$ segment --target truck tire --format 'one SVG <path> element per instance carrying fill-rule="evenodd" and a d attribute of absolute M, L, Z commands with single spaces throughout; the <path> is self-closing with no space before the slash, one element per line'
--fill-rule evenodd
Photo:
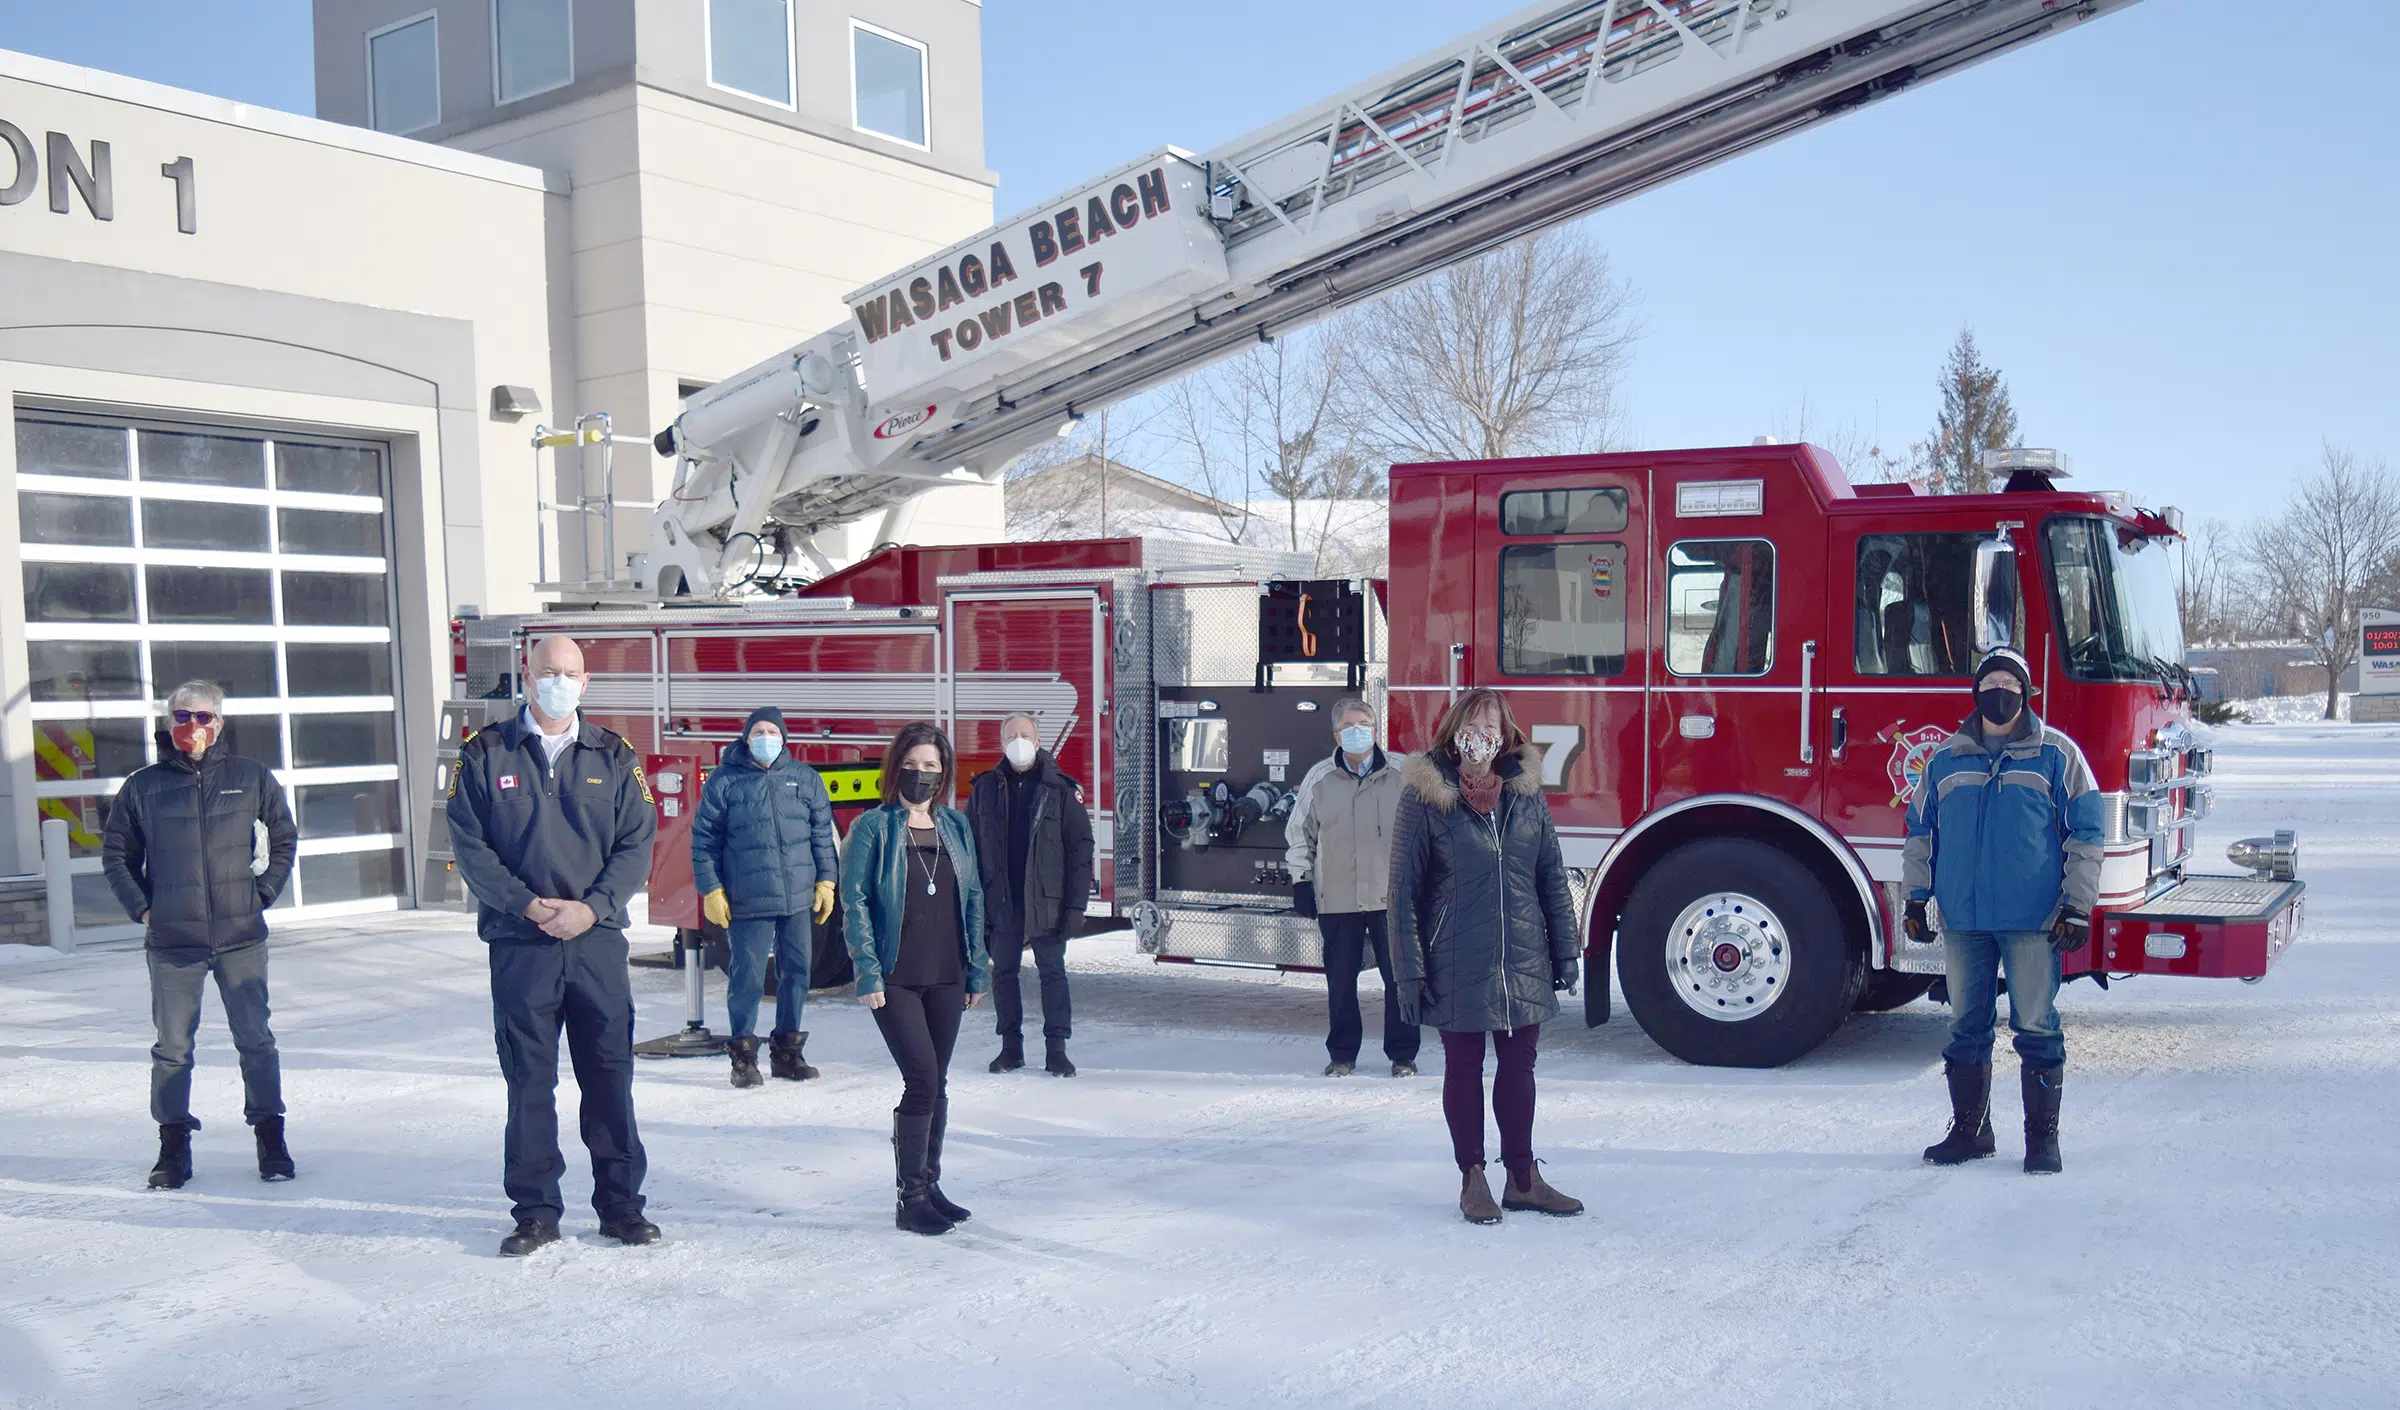
<path fill-rule="evenodd" d="M 1772 1067 L 1794 1060 L 1820 1045 L 1845 1019 L 1865 979 L 1862 955 L 1831 896 L 1809 867 L 1776 846 L 1745 838 L 1716 838 L 1687 843 L 1664 857 L 1633 887 L 1623 912 L 1616 954 L 1618 975 L 1630 1011 L 1644 1031 L 1672 1055 L 1699 1066 Z"/>
<path fill-rule="evenodd" d="M 1940 976 L 1911 974 L 1885 970 L 1871 971 L 1854 1007 L 1854 1012 L 1883 1012 L 1899 1008 L 1926 994 Z"/>

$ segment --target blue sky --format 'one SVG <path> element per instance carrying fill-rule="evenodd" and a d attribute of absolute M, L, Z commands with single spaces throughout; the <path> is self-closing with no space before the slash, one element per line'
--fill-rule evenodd
<path fill-rule="evenodd" d="M 1628 437 L 1642 446 L 1736 443 L 1795 424 L 1854 426 L 1899 447 L 1931 427 L 1938 360 L 1967 324 L 2008 379 L 2028 442 L 2069 449 L 2089 482 L 2233 519 L 2270 509 L 2327 438 L 2400 463 L 2400 90 L 2388 68 L 2400 45 L 2400 5 L 2147 0 L 2119 14 L 1600 213 L 1588 225 L 1638 291 L 1645 333 L 1627 375 Z M 988 157 L 1005 213 L 1161 144 L 1204 149 L 1431 48 L 1510 7 L 1443 0 L 1384 0 L 1369 11 L 1324 0 L 1210 0 L 1204 25 L 1164 19 L 1175 7 L 1121 0 L 992 0 L 984 7 Z M 0 45 L 295 111 L 312 110 L 307 5 L 299 0 L 0 0 Z"/>

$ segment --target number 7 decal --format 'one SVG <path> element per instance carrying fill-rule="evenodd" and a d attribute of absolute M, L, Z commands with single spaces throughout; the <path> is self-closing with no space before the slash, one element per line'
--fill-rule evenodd
<path fill-rule="evenodd" d="M 1547 791 L 1563 789 L 1567 770 L 1579 755 L 1583 746 L 1583 726 L 1574 724 L 1536 724 L 1528 730 L 1530 740 L 1543 748 L 1542 785 Z"/>

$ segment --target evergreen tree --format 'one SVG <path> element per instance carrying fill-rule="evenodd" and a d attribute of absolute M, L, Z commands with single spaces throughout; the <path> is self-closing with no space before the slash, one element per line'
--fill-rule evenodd
<path fill-rule="evenodd" d="M 1931 487 L 1935 493 L 1983 494 L 1996 488 L 1981 463 L 1982 452 L 2018 445 L 2018 423 L 2002 374 L 1982 362 L 1971 329 L 1963 327 L 1945 362 L 1940 379 L 1943 405 L 1927 447 Z"/>

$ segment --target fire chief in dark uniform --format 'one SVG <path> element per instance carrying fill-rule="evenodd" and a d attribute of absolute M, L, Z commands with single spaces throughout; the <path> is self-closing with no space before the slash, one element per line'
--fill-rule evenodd
<path fill-rule="evenodd" d="M 488 945 L 497 1050 L 508 1091 L 504 1179 L 518 1227 L 501 1244 L 501 1254 L 520 1257 L 558 1239 L 563 1205 L 555 1094 L 559 1035 L 563 1027 L 581 1094 L 580 1126 L 595 1174 L 593 1200 L 601 1234 L 627 1244 L 655 1243 L 660 1231 L 642 1216 L 646 1156 L 637 1134 L 632 1101 L 632 1000 L 627 972 L 626 903 L 646 881 L 655 826 L 649 790 L 632 749 L 618 734 L 579 719 L 577 707 L 588 676 L 576 643 L 559 636 L 542 643 L 530 661 L 531 701 L 518 718 L 486 727 L 464 744 L 448 795 L 446 814 L 456 868 L 479 904 L 478 932 Z"/>

